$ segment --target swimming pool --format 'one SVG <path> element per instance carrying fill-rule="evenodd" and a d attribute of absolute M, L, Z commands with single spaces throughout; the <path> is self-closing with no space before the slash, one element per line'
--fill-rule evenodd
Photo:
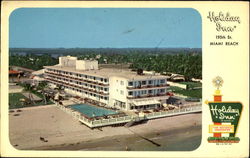
<path fill-rule="evenodd" d="M 115 112 L 115 111 L 102 108 L 93 106 L 86 104 L 73 104 L 75 105 L 70 105 L 69 107 L 77 111 L 78 111 L 83 114 L 89 116 L 87 117 L 101 116 L 113 114 L 117 114 L 117 112 Z"/>

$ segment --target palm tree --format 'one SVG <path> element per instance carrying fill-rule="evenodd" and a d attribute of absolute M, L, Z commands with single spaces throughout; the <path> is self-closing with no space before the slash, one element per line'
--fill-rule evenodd
<path fill-rule="evenodd" d="M 34 105 L 37 103 L 35 103 L 31 92 L 30 92 L 33 88 L 33 87 L 30 83 L 26 83 L 22 86 L 24 86 L 24 90 L 28 92 L 29 96 L 28 94 L 29 98 L 29 99 Z"/>
<path fill-rule="evenodd" d="M 60 95 L 62 91 L 63 90 L 64 90 L 63 86 L 61 85 L 58 86 L 54 89 L 58 91 L 57 93 L 58 97 L 59 102 L 61 99 L 61 95 Z"/>
<path fill-rule="evenodd" d="M 48 87 L 47 82 L 43 81 L 44 82 L 40 82 L 37 87 L 37 90 L 40 90 L 42 95 L 43 95 L 44 103 L 47 104 L 47 100 L 44 89 Z"/>

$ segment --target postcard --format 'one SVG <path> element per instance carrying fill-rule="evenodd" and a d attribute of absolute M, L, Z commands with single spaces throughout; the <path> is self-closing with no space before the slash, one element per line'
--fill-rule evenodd
<path fill-rule="evenodd" d="M 1 19 L 1 155 L 7 157 L 143 157 L 248 157 L 249 139 L 249 2 L 191 2 L 139 1 L 42 1 L 5 1 L 2 4 Z"/>

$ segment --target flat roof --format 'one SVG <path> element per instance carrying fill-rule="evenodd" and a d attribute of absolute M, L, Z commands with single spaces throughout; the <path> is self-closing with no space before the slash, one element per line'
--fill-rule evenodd
<path fill-rule="evenodd" d="M 108 68 L 101 68 L 97 70 L 76 70 L 75 67 L 69 67 L 61 66 L 55 65 L 57 66 L 44 66 L 45 68 L 49 68 L 58 70 L 65 71 L 69 72 L 82 74 L 92 76 L 104 78 L 117 77 L 126 78 L 124 79 L 133 80 L 141 80 L 158 79 L 166 79 L 167 77 L 168 76 L 158 75 L 154 75 L 148 74 L 138 75 L 137 72 L 132 71 L 129 69 L 120 69 L 114 68 L 116 69 Z"/>

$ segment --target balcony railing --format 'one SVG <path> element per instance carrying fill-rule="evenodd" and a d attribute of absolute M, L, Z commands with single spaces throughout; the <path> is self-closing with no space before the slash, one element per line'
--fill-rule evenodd
<path fill-rule="evenodd" d="M 47 80 L 57 83 L 63 84 L 63 86 L 67 87 L 71 87 L 76 88 L 80 90 L 82 90 L 94 93 L 101 95 L 109 95 L 109 93 L 104 91 L 98 91 L 93 89 L 87 88 L 82 87 L 78 85 L 67 83 L 61 81 L 55 80 L 57 79 L 46 78 Z"/>
<path fill-rule="evenodd" d="M 135 87 L 131 86 L 127 86 L 128 91 L 129 90 L 136 89 L 147 89 L 161 87 L 166 87 L 169 85 L 165 84 L 160 84 L 162 85 L 153 85 L 139 86 Z"/>
<path fill-rule="evenodd" d="M 89 83 L 94 85 L 98 84 L 96 85 L 103 86 L 109 86 L 109 84 L 107 83 L 101 83 L 97 81 L 92 81 L 84 79 L 82 79 L 72 76 L 60 74 L 51 72 L 46 72 L 46 73 L 57 76 L 63 77 L 67 79 L 71 79 L 77 81 L 84 82 L 85 83 Z"/>
<path fill-rule="evenodd" d="M 167 93 L 160 93 L 162 94 L 150 95 L 136 96 L 127 96 L 127 99 L 133 99 L 146 98 L 156 97 L 165 96 L 169 96 L 169 94 Z"/>

